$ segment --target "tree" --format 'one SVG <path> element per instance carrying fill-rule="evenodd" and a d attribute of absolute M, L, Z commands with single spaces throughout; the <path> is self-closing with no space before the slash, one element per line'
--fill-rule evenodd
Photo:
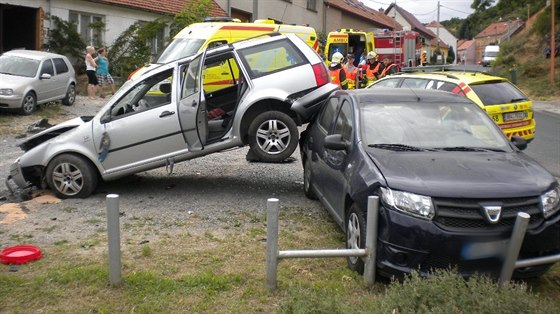
<path fill-rule="evenodd" d="M 472 4 L 471 3 L 471 8 L 475 10 L 476 11 L 484 11 L 487 9 L 491 6 L 492 6 L 495 1 L 496 0 L 474 0 Z"/>
<path fill-rule="evenodd" d="M 455 60 L 455 53 L 452 46 L 449 46 L 448 51 L 448 53 L 446 61 L 448 63 L 453 63 Z"/>
<path fill-rule="evenodd" d="M 189 3 L 181 12 L 174 16 L 170 26 L 170 37 L 173 37 L 180 31 L 185 27 L 193 23 L 202 22 L 207 15 L 210 11 L 212 4 L 211 0 L 199 0 L 201 1 L 193 2 Z"/>
<path fill-rule="evenodd" d="M 46 47 L 50 51 L 67 56 L 75 66 L 82 61 L 85 54 L 86 43 L 82 39 L 77 31 L 76 23 L 62 20 L 59 17 L 52 15 L 53 27 L 48 34 L 48 44 Z"/>

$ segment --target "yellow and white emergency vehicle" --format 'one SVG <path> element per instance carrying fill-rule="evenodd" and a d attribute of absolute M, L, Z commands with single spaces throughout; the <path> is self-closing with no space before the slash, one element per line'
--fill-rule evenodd
<path fill-rule="evenodd" d="M 291 33 L 295 34 L 315 50 L 318 51 L 318 40 L 316 32 L 314 28 L 307 26 L 284 24 L 277 24 L 272 20 L 257 20 L 253 23 L 242 23 L 239 19 L 225 18 L 207 18 L 204 22 L 192 24 L 186 27 L 178 33 L 160 55 L 155 64 L 163 64 L 195 54 L 206 49 L 247 39 L 270 33 Z M 204 88 L 206 92 L 210 92 L 219 89 L 234 85 L 235 83 L 229 74 L 235 73 L 235 81 L 238 77 L 238 68 L 224 70 L 226 71 L 218 71 L 219 67 L 211 67 L 210 70 L 203 70 Z M 139 69 L 133 72 L 129 75 L 129 79 L 148 70 L 153 64 Z M 153 94 L 160 94 L 158 86 L 154 86 Z M 271 62 L 274 60 L 260 60 L 266 67 L 266 62 Z M 269 67 L 275 67 L 271 63 Z M 221 75 L 226 72 L 229 75 Z M 229 65 L 225 64 L 222 66 L 226 67 Z"/>
<path fill-rule="evenodd" d="M 329 66 L 333 53 L 340 52 L 344 57 L 348 54 L 354 54 L 355 56 L 356 63 L 360 62 L 360 57 L 363 52 L 368 53 L 375 50 L 374 37 L 374 33 L 350 29 L 341 29 L 328 33 L 324 51 L 326 61 Z"/>

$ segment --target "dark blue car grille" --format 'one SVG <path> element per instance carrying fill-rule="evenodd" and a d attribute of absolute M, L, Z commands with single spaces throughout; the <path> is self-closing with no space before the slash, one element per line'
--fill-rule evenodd
<path fill-rule="evenodd" d="M 525 212 L 531 216 L 528 227 L 529 230 L 539 227 L 543 223 L 544 219 L 540 207 L 540 197 L 532 197 L 530 198 L 498 199 L 464 199 L 434 198 L 433 201 L 436 208 L 436 216 L 433 221 L 439 227 L 445 230 L 453 232 L 478 233 L 483 232 L 495 232 L 510 231 L 513 227 L 518 212 Z M 481 203 L 495 203 L 502 204 L 502 211 L 500 220 L 496 223 L 492 224 L 485 218 L 484 210 Z"/>

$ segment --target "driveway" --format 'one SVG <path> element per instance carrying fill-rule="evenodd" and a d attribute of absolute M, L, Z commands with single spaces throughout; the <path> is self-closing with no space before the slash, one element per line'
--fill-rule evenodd
<path fill-rule="evenodd" d="M 100 184 L 94 195 L 86 199 L 59 200 L 47 197 L 41 197 L 26 201 L 10 196 L 4 184 L 0 190 L 0 228 L 2 232 L 0 247 L 24 243 L 39 245 L 51 245 L 64 241 L 74 242 L 100 235 L 99 229 L 105 227 L 106 195 L 112 193 L 120 195 L 121 224 L 123 237 L 132 243 L 155 240 L 164 235 L 168 236 L 185 231 L 196 232 L 210 229 L 214 232 L 228 228 L 247 228 L 259 223 L 265 215 L 267 198 L 279 198 L 281 207 L 300 208 L 311 215 L 323 211 L 318 202 L 308 200 L 303 193 L 302 171 L 298 149 L 292 156 L 292 162 L 273 164 L 247 162 L 245 158 L 248 146 L 176 164 L 171 175 L 163 167 L 114 181 Z M 0 134 L 2 149 L 0 161 L 0 180 L 6 180 L 9 164 L 23 152 L 17 146 L 17 134 Z M 93 114 L 104 104 L 100 101 L 93 102 L 79 96 L 74 107 L 62 107 L 66 114 L 62 120 L 85 114 Z M 35 120 L 26 120 L 27 125 L 38 119 L 35 115 Z M 14 120 L 21 118 L 14 115 Z"/>

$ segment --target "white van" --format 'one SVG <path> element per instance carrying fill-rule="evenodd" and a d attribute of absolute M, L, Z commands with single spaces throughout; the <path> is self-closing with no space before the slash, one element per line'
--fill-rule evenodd
<path fill-rule="evenodd" d="M 484 67 L 488 66 L 492 66 L 499 52 L 499 46 L 497 45 L 489 45 L 484 48 L 482 62 L 482 64 Z"/>

